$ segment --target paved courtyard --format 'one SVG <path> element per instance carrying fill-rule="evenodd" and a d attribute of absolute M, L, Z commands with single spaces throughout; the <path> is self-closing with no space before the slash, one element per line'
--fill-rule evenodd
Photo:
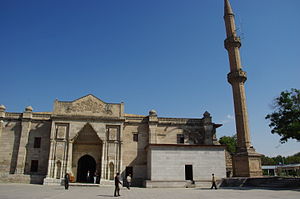
<path fill-rule="evenodd" d="M 122 188 L 120 192 L 121 196 L 118 198 L 129 199 L 186 199 L 238 199 L 276 199 L 299 199 L 300 193 L 300 189 L 296 190 L 278 190 L 256 189 L 221 189 L 215 190 L 191 188 L 187 189 L 183 188 L 159 188 L 154 189 L 138 188 L 132 188 L 129 190 Z M 0 184 L 0 199 L 93 199 L 114 198 L 113 195 L 114 187 L 72 187 L 68 190 L 64 190 L 63 186 L 46 186 L 38 185 L 16 184 Z"/>

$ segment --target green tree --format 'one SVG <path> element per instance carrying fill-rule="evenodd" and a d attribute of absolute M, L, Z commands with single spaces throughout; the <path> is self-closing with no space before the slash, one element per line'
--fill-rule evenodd
<path fill-rule="evenodd" d="M 296 89 L 291 89 L 291 91 L 283 91 L 274 101 L 274 112 L 270 114 L 269 114 L 264 118 L 270 120 L 270 124 L 269 125 L 271 129 L 272 127 L 271 133 L 273 134 L 277 134 L 281 136 L 280 141 L 281 143 L 285 143 L 289 139 L 295 139 L 300 142 L 300 90 Z"/>
<path fill-rule="evenodd" d="M 299 164 L 300 162 L 300 152 L 290 156 L 285 157 L 280 155 L 279 155 L 275 157 L 262 156 L 262 165 L 272 165 L 289 164 Z"/>
<path fill-rule="evenodd" d="M 286 158 L 280 155 L 279 155 L 275 157 L 273 157 L 273 158 L 277 165 L 284 164 L 286 164 Z"/>
<path fill-rule="evenodd" d="M 286 157 L 286 164 L 296 164 L 300 163 L 300 153 L 297 153 L 291 156 Z"/>
<path fill-rule="evenodd" d="M 262 161 L 262 165 L 276 165 L 276 163 L 274 159 L 267 156 L 265 156 L 263 155 L 261 159 Z"/>
<path fill-rule="evenodd" d="M 227 151 L 231 153 L 232 154 L 236 152 L 237 140 L 237 139 L 236 135 L 232 136 L 222 136 L 219 140 L 220 144 L 226 145 Z"/>

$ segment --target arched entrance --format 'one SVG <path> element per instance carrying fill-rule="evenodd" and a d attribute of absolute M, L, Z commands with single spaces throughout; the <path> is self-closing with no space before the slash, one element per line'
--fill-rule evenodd
<path fill-rule="evenodd" d="M 93 176 L 96 170 L 96 162 L 94 158 L 92 156 L 88 155 L 84 155 L 78 160 L 77 177 L 77 182 L 93 183 Z M 88 177 L 88 173 L 89 171 L 89 175 Z"/>
<path fill-rule="evenodd" d="M 99 179 L 101 179 L 102 161 L 101 163 L 102 158 L 102 154 L 103 142 L 99 137 L 97 133 L 88 122 L 77 134 L 73 139 L 74 140 L 72 148 L 72 171 L 76 178 L 76 182 L 87 182 L 87 172 L 90 171 L 90 182 L 94 182 L 92 180 L 96 171 L 97 174 L 97 181 L 99 184 Z"/>

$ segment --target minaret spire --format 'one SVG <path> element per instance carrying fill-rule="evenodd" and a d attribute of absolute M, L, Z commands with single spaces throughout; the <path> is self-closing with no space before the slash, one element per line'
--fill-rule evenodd
<path fill-rule="evenodd" d="M 233 93 L 235 116 L 236 125 L 237 141 L 237 154 L 233 158 L 234 175 L 242 177 L 258 176 L 262 175 L 261 166 L 260 154 L 256 153 L 250 142 L 250 132 L 248 122 L 248 117 L 244 84 L 247 79 L 246 72 L 242 70 L 240 54 L 239 48 L 241 47 L 241 42 L 239 37 L 237 36 L 234 15 L 229 0 L 224 0 L 224 17 L 227 37 L 224 42 L 224 46 L 228 52 L 230 67 L 230 71 L 227 76 L 228 82 L 231 84 Z"/>
<path fill-rule="evenodd" d="M 224 17 L 226 28 L 226 33 L 227 37 L 237 36 L 236 33 L 236 29 L 235 25 L 234 14 L 232 10 L 232 8 L 229 2 L 229 0 L 224 0 Z"/>
<path fill-rule="evenodd" d="M 228 14 L 233 15 L 233 12 L 229 1 L 228 0 L 224 0 L 224 14 L 226 15 L 230 15 Z"/>

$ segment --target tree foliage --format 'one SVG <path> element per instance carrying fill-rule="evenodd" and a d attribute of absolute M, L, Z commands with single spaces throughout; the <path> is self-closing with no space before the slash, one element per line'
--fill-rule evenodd
<path fill-rule="evenodd" d="M 261 161 L 262 161 L 262 165 L 277 165 L 278 164 L 273 158 L 266 156 L 262 156 Z"/>
<path fill-rule="evenodd" d="M 290 156 L 284 157 L 279 155 L 275 157 L 262 156 L 262 165 L 273 165 L 290 164 L 299 164 L 300 162 L 300 152 Z"/>
<path fill-rule="evenodd" d="M 283 91 L 274 101 L 274 112 L 270 114 L 269 114 L 264 118 L 270 120 L 270 125 L 269 123 L 270 128 L 272 128 L 271 132 L 274 134 L 279 134 L 277 135 L 281 136 L 280 141 L 282 143 L 284 143 L 288 141 L 288 139 L 295 139 L 300 142 L 300 90 L 296 89 L 291 89 L 291 91 Z"/>
<path fill-rule="evenodd" d="M 220 144 L 222 144 L 226 145 L 226 147 L 227 151 L 231 153 L 232 154 L 236 152 L 237 140 L 237 139 L 236 135 L 232 136 L 224 136 L 219 139 Z"/>

